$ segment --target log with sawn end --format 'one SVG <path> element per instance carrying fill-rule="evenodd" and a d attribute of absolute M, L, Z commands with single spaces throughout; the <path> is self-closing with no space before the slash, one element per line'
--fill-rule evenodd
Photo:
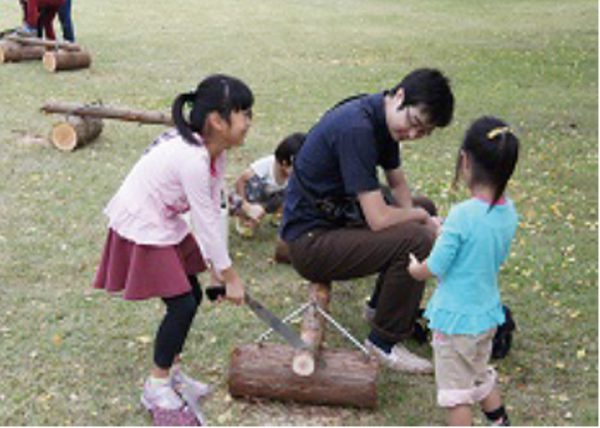
<path fill-rule="evenodd" d="M 4 63 L 25 61 L 26 60 L 41 60 L 44 54 L 45 50 L 42 46 L 32 46 L 22 45 L 18 43 L 7 40 L 2 40 L 0 43 L 0 64 Z"/>
<path fill-rule="evenodd" d="M 102 132 L 103 124 L 102 120 L 98 118 L 74 116 L 68 116 L 65 121 L 61 122 L 54 125 L 50 135 L 50 140 L 54 146 L 63 151 L 71 151 L 95 140 Z"/>
<path fill-rule="evenodd" d="M 301 339 L 308 345 L 307 349 L 296 350 L 293 357 L 292 365 L 292 369 L 298 376 L 311 376 L 315 371 L 316 366 L 324 336 L 325 328 L 325 322 L 324 318 L 317 310 L 315 305 L 319 306 L 322 310 L 327 311 L 330 299 L 331 284 L 319 283 L 311 283 L 309 291 L 309 301 L 314 303 L 304 313 L 301 328 Z"/>
<path fill-rule="evenodd" d="M 235 348 L 231 355 L 228 377 L 228 390 L 232 397 L 249 398 L 256 397 L 324 405 L 351 406 L 374 409 L 377 405 L 377 386 L 378 364 L 374 358 L 367 360 L 360 351 L 324 349 L 320 355 L 321 362 L 310 377 L 299 376 L 294 373 L 291 366 L 295 348 L 285 345 L 265 343 L 263 344 L 249 344 Z"/>
<path fill-rule="evenodd" d="M 68 70 L 78 70 L 90 67 L 92 60 L 89 52 L 82 50 L 78 51 L 56 50 L 53 50 L 44 52 L 43 61 L 43 65 L 46 70 L 50 72 L 54 72 Z"/>

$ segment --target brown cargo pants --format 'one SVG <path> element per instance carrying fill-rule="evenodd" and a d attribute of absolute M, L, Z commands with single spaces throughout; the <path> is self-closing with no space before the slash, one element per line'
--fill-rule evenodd
<path fill-rule="evenodd" d="M 291 262 L 300 275 L 312 282 L 326 283 L 337 280 L 348 280 L 378 273 L 375 293 L 378 294 L 375 317 L 372 324 L 373 331 L 382 339 L 396 343 L 410 336 L 423 294 L 424 282 L 415 281 L 407 271 L 408 255 L 412 252 L 421 260 L 427 257 L 432 247 L 434 239 L 433 233 L 420 223 L 411 222 L 397 225 L 378 232 L 371 231 L 368 227 L 362 228 L 319 229 L 308 232 L 289 243 Z"/>

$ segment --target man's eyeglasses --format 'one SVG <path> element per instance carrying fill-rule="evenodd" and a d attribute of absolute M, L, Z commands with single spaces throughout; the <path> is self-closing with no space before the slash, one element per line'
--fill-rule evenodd
<path fill-rule="evenodd" d="M 411 106 L 407 106 L 406 111 L 407 121 L 410 128 L 416 130 L 419 135 L 429 135 L 433 130 L 435 126 L 424 124 L 421 118 L 411 112 Z"/>

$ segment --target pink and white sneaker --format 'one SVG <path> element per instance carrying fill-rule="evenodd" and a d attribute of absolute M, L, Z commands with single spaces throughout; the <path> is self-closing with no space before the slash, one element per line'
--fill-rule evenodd
<path fill-rule="evenodd" d="M 200 382 L 188 376 L 182 372 L 179 366 L 174 366 L 171 371 L 172 381 L 172 386 L 175 391 L 181 391 L 185 388 L 191 398 L 197 401 L 204 401 L 210 398 L 214 391 L 214 389 L 211 385 Z"/>
<path fill-rule="evenodd" d="M 170 382 L 162 384 L 152 384 L 151 380 L 146 380 L 141 397 L 141 404 L 152 414 L 154 426 L 198 426 L 199 422 L 191 410 L 187 407 L 182 399 L 172 387 Z"/>

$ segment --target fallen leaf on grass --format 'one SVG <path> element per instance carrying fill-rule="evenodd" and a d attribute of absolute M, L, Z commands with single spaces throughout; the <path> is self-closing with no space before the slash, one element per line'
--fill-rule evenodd
<path fill-rule="evenodd" d="M 557 203 L 550 205 L 550 208 L 553 214 L 557 217 L 562 217 L 562 214 L 559 209 Z"/>
<path fill-rule="evenodd" d="M 52 341 L 55 346 L 59 346 L 61 345 L 63 340 L 61 335 L 59 334 L 54 334 L 52 338 Z"/>
<path fill-rule="evenodd" d="M 136 339 L 138 342 L 145 345 L 150 343 L 152 342 L 152 338 L 151 337 L 146 335 L 141 335 L 143 336 L 138 336 Z"/>
<path fill-rule="evenodd" d="M 37 401 L 42 402 L 42 403 L 45 402 L 49 401 L 52 397 L 52 394 L 48 393 L 44 393 L 37 397 Z"/>
<path fill-rule="evenodd" d="M 25 133 L 20 139 L 17 143 L 27 146 L 36 146 L 51 147 L 52 145 L 49 139 L 43 136 L 37 134 L 33 134 Z"/>
<path fill-rule="evenodd" d="M 584 349 L 579 349 L 576 354 L 577 359 L 583 359 L 586 355 L 586 350 Z"/>
<path fill-rule="evenodd" d="M 223 413 L 217 417 L 217 422 L 222 425 L 230 425 L 225 423 L 228 422 L 232 420 L 231 410 L 228 410 L 224 413 Z"/>

